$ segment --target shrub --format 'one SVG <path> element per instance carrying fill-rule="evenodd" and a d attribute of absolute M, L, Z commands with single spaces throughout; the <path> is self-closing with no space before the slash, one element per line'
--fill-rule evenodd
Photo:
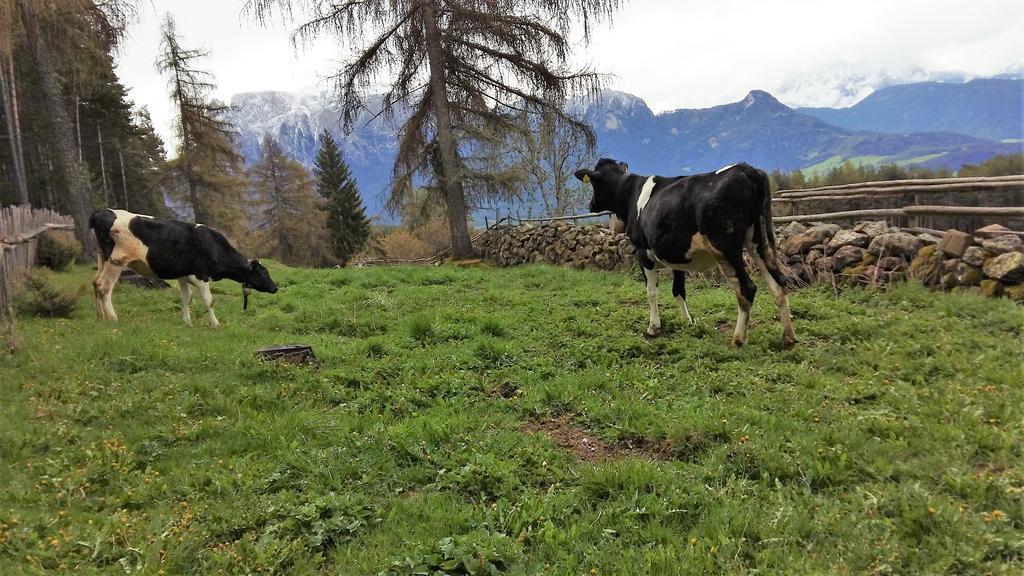
<path fill-rule="evenodd" d="M 54 318 L 58 317 L 65 318 L 70 316 L 77 306 L 78 301 L 84 290 L 70 291 L 59 288 L 52 283 L 47 272 L 40 270 L 33 270 L 26 279 L 25 285 L 15 299 L 14 304 L 17 311 L 23 315 Z"/>
<path fill-rule="evenodd" d="M 81 253 L 82 249 L 81 243 L 71 234 L 66 232 L 47 231 L 38 238 L 36 252 L 36 262 L 39 266 L 43 266 L 56 271 L 65 271 Z"/>
<path fill-rule="evenodd" d="M 404 260 L 420 259 L 432 256 L 449 247 L 449 238 L 448 225 L 444 219 L 433 219 L 422 223 L 414 228 L 404 227 L 391 230 L 381 238 L 381 247 L 388 258 Z"/>

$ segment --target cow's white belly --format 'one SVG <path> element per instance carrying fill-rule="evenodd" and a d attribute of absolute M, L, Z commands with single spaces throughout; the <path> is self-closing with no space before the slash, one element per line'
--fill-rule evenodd
<path fill-rule="evenodd" d="M 713 268 L 718 265 L 721 253 L 713 247 L 705 236 L 699 233 L 692 236 L 690 247 L 685 256 L 686 262 L 671 262 L 667 260 L 653 250 L 647 249 L 647 256 L 659 266 L 675 270 L 694 272 L 702 272 Z"/>

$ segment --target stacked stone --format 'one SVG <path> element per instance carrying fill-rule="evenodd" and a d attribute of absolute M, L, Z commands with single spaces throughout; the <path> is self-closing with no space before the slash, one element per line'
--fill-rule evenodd
<path fill-rule="evenodd" d="M 948 290 L 959 287 L 976 289 L 987 297 L 1003 295 L 1024 303 L 1024 241 L 1006 228 L 995 225 L 979 229 L 973 234 L 952 230 L 940 237 L 927 233 L 913 234 L 888 225 L 886 221 L 863 221 L 847 229 L 831 223 L 817 223 L 807 226 L 793 222 L 777 231 L 778 248 L 789 267 L 789 273 L 810 283 L 821 278 L 856 284 L 880 284 L 910 278 L 932 287 Z M 598 270 L 629 270 L 635 266 L 632 246 L 627 237 L 604 226 L 578 226 L 565 222 L 550 222 L 537 225 L 506 226 L 489 230 L 476 242 L 480 256 L 501 266 L 542 263 Z"/>
<path fill-rule="evenodd" d="M 972 235 L 961 231 L 949 230 L 931 252 L 919 255 L 923 271 L 929 273 L 929 280 L 937 279 L 938 286 L 947 290 L 960 286 L 964 287 L 977 286 L 981 294 L 992 297 L 1004 294 L 1016 301 L 1024 301 L 1024 240 L 1000 225 L 991 225 L 978 230 Z M 930 263 L 935 263 L 939 268 L 934 268 Z"/>
<path fill-rule="evenodd" d="M 927 285 L 948 290 L 957 287 L 976 287 L 986 296 L 1006 295 L 1017 301 L 1024 301 L 1024 244 L 1020 236 L 999 225 L 985 227 L 972 234 L 951 230 L 941 237 L 926 233 L 912 234 L 890 226 L 884 221 L 859 222 L 849 229 L 842 229 L 834 224 L 814 224 L 809 227 L 794 222 L 778 231 L 779 246 L 793 274 L 810 283 L 824 275 L 843 282 L 879 284 L 911 277 Z"/>
<path fill-rule="evenodd" d="M 561 221 L 532 225 L 520 225 L 491 229 L 478 240 L 477 245 L 480 256 L 501 266 L 511 266 L 529 263 L 544 263 L 590 269 L 607 270 L 626 270 L 633 266 L 633 249 L 627 237 L 603 226 L 578 226 Z"/>
<path fill-rule="evenodd" d="M 793 222 L 779 231 L 780 247 L 793 274 L 807 281 L 812 281 L 823 275 L 837 275 L 842 279 L 856 283 L 865 282 L 887 282 L 905 277 L 910 262 L 923 245 L 936 243 L 939 239 L 929 235 L 914 235 L 889 226 L 885 221 L 858 222 L 850 229 L 843 229 L 835 224 L 817 224 L 807 227 Z"/>

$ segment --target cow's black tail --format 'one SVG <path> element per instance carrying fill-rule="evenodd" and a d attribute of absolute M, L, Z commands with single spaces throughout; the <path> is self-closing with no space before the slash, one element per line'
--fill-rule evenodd
<path fill-rule="evenodd" d="M 109 259 L 112 252 L 114 243 L 110 233 L 112 227 L 116 218 L 115 214 L 110 210 L 98 210 L 92 214 L 89 220 L 89 228 L 92 229 L 99 248 L 97 252 L 97 264 L 101 267 L 106 259 Z"/>
<path fill-rule="evenodd" d="M 779 267 L 772 213 L 772 198 L 770 182 L 766 173 L 759 169 L 752 169 L 752 176 L 759 190 L 763 204 L 760 211 L 760 234 L 756 240 L 758 253 L 772 278 L 781 286 L 788 287 L 791 283 L 781 271 Z"/>

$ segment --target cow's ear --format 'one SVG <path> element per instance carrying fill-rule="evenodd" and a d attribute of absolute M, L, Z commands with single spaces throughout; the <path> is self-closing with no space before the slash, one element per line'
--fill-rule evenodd
<path fill-rule="evenodd" d="M 589 183 L 593 179 L 599 179 L 601 174 L 590 170 L 582 169 L 577 171 L 576 171 L 574 175 L 576 178 L 584 183 Z"/>
<path fill-rule="evenodd" d="M 250 268 L 253 272 L 254 271 L 258 270 L 261 265 L 258 259 L 253 259 L 250 264 Z"/>
<path fill-rule="evenodd" d="M 627 163 L 625 162 L 619 162 L 619 167 L 624 171 L 622 172 L 627 172 L 629 171 L 629 167 Z"/>

